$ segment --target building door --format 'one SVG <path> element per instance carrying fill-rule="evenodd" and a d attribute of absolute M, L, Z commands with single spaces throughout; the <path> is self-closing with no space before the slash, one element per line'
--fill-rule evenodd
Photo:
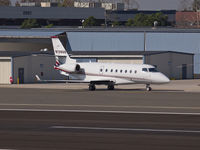
<path fill-rule="evenodd" d="M 18 71 L 19 84 L 23 84 L 24 82 L 24 68 L 19 68 Z"/>
<path fill-rule="evenodd" d="M 182 64 L 182 79 L 187 79 L 187 65 L 186 64 Z"/>
<path fill-rule="evenodd" d="M 11 59 L 2 58 L 1 60 L 0 58 L 0 84 L 10 84 L 10 78 L 12 75 L 11 71 L 12 73 L 11 64 Z"/>

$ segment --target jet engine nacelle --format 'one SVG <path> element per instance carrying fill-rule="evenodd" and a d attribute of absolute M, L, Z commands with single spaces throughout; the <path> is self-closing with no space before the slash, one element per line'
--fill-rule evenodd
<path fill-rule="evenodd" d="M 67 66 L 68 70 L 72 72 L 76 72 L 80 71 L 81 68 L 79 64 L 68 64 Z"/>

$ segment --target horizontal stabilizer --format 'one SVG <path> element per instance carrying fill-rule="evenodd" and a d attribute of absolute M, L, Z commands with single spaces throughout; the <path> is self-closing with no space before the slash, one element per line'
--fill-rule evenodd
<path fill-rule="evenodd" d="M 43 83 L 90 83 L 88 81 L 80 80 L 44 80 L 40 79 L 38 75 L 35 75 L 37 81 Z"/>

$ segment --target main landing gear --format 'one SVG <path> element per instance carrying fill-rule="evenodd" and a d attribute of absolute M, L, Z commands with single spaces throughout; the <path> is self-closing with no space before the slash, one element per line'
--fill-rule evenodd
<path fill-rule="evenodd" d="M 152 91 L 152 87 L 151 89 L 150 84 L 146 84 L 146 91 Z"/>
<path fill-rule="evenodd" d="M 89 91 L 93 91 L 97 89 L 96 88 L 95 84 L 100 85 L 102 84 L 107 85 L 107 89 L 110 90 L 114 90 L 114 83 L 112 82 L 108 82 L 110 83 L 106 82 L 106 84 L 104 81 L 103 83 L 99 82 L 100 83 L 90 83 L 89 86 Z"/>
<path fill-rule="evenodd" d="M 114 84 L 109 84 L 107 88 L 109 90 L 114 90 Z"/>

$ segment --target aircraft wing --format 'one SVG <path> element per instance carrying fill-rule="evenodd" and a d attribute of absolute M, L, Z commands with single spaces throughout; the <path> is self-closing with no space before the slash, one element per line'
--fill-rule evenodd
<path fill-rule="evenodd" d="M 38 75 L 35 75 L 36 79 L 38 82 L 47 83 L 91 83 L 89 81 L 77 80 L 44 80 L 40 79 Z"/>
<path fill-rule="evenodd" d="M 115 83 L 115 81 L 109 80 L 93 80 L 89 81 L 79 80 L 44 80 L 40 79 L 38 75 L 35 75 L 36 79 L 38 82 L 49 83 L 87 83 L 102 84 L 107 84 L 111 82 Z"/>

